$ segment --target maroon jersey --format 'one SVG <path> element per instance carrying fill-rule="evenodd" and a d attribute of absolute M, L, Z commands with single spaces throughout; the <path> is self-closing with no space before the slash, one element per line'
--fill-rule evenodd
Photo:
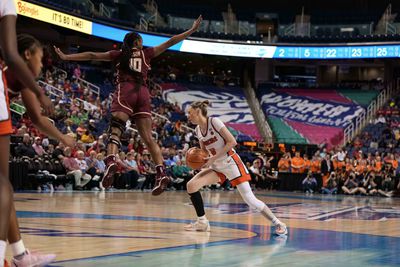
<path fill-rule="evenodd" d="M 142 49 L 132 49 L 132 55 L 130 59 L 129 64 L 130 69 L 134 72 L 141 73 L 144 83 L 147 79 L 147 72 L 151 69 L 150 64 L 151 59 L 154 57 L 154 49 L 152 48 Z M 128 73 L 124 70 L 120 70 L 117 62 L 117 83 L 129 81 L 134 83 L 135 78 L 133 77 L 132 73 Z M 122 55 L 122 50 L 111 50 L 109 52 L 113 61 L 116 62 L 119 60 Z"/>
<path fill-rule="evenodd" d="M 118 61 L 122 55 L 121 51 L 114 50 L 110 52 L 112 58 L 117 64 L 117 71 L 116 90 L 113 97 L 113 102 L 111 108 L 111 112 L 122 112 L 128 115 L 132 119 L 151 117 L 151 100 L 148 88 L 143 83 L 137 84 L 137 78 L 136 73 L 140 74 L 143 82 L 146 82 L 147 78 L 147 74 L 150 69 L 150 61 L 154 56 L 154 48 L 149 48 L 142 50 L 133 50 L 129 66 L 132 72 L 127 72 L 118 68 Z"/>
<path fill-rule="evenodd" d="M 25 88 L 25 87 L 16 77 L 16 75 L 8 70 L 7 71 L 6 69 L 5 74 L 7 81 L 8 92 L 10 100 L 18 96 L 19 96 L 21 90 Z"/>

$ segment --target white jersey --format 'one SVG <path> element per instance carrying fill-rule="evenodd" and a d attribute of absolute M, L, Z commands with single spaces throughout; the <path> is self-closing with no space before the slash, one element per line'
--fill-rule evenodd
<path fill-rule="evenodd" d="M 225 126 L 223 122 L 218 118 L 207 117 L 207 127 L 206 132 L 203 133 L 199 126 L 195 127 L 195 132 L 197 137 L 204 145 L 207 150 L 211 155 L 215 155 L 225 147 L 226 142 L 220 133 L 221 129 Z M 220 162 L 228 159 L 229 155 L 230 155 L 236 152 L 232 149 L 232 151 L 221 157 L 216 160 L 216 162 Z"/>
<path fill-rule="evenodd" d="M 221 185 L 227 178 L 233 187 L 241 183 L 246 182 L 252 180 L 246 167 L 243 163 L 238 154 L 236 154 L 235 149 L 230 149 L 232 150 L 219 158 L 210 166 L 212 170 L 216 172 L 220 179 Z M 195 132 L 198 138 L 204 145 L 207 150 L 211 155 L 215 155 L 225 147 L 226 142 L 220 133 L 221 129 L 225 126 L 221 120 L 217 118 L 207 118 L 207 128 L 206 132 L 202 132 L 199 126 L 196 127 Z"/>
<path fill-rule="evenodd" d="M 0 0 L 0 18 L 1 18 L 7 15 L 12 15 L 17 16 L 14 0 Z"/>

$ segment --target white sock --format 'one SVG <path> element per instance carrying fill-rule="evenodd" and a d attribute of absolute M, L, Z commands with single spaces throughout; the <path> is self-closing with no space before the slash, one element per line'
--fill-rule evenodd
<path fill-rule="evenodd" d="M 5 241 L 1 240 L 0 241 L 0 267 L 3 267 L 4 265 L 5 256 L 7 243 Z"/>
<path fill-rule="evenodd" d="M 204 215 L 200 217 L 198 217 L 198 220 L 203 221 L 207 221 L 207 219 L 205 215 Z"/>
<path fill-rule="evenodd" d="M 25 253 L 26 251 L 26 249 L 22 240 L 22 239 L 14 243 L 10 244 L 11 249 L 14 257 L 19 256 Z"/>

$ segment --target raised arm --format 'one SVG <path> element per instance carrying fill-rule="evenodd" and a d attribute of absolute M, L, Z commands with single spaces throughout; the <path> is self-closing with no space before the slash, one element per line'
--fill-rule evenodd
<path fill-rule="evenodd" d="M 192 33 L 197 31 L 202 21 L 202 16 L 200 15 L 194 22 L 192 28 L 180 34 L 176 35 L 172 37 L 167 41 L 158 46 L 154 47 L 154 57 L 156 57 L 162 53 L 170 47 L 182 41 L 192 34 Z"/>
<path fill-rule="evenodd" d="M 64 54 L 58 47 L 54 46 L 53 46 L 55 51 L 60 58 L 61 59 L 67 61 L 111 61 L 112 59 L 110 52 L 87 52 L 72 54 Z"/>

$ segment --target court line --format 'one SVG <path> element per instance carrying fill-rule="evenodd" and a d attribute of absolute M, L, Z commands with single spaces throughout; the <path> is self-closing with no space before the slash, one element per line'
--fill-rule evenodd
<path fill-rule="evenodd" d="M 21 218 L 69 218 L 96 219 L 119 220 L 157 221 L 160 222 L 187 223 L 191 220 L 168 218 L 149 217 L 139 216 L 113 215 L 91 214 L 58 213 L 23 211 L 19 211 L 17 215 Z M 201 245 L 204 246 L 217 246 L 242 242 L 250 242 L 250 240 L 261 236 L 262 230 L 261 228 L 269 227 L 273 226 L 259 225 L 254 225 L 242 224 L 227 222 L 210 222 L 211 226 L 243 230 L 251 232 L 256 236 L 220 241 L 211 242 Z M 119 253 L 92 257 L 72 259 L 56 262 L 55 263 L 61 263 L 77 261 L 85 261 L 103 258 L 109 258 L 121 256 L 135 256 L 144 253 L 152 253 L 158 251 L 163 251 L 178 250 L 190 248 L 195 248 L 200 245 L 190 244 L 192 245 L 187 245 L 154 249 L 142 250 L 123 253 Z M 332 233 L 344 235 L 356 235 L 362 237 L 378 238 L 384 240 L 391 240 L 391 242 L 398 242 L 400 239 L 399 237 L 393 237 L 374 235 L 328 230 L 302 229 L 304 228 L 289 227 L 289 240 L 290 238 L 290 229 L 295 229 L 305 233 L 321 232 L 324 233 Z M 268 242 L 274 242 L 271 238 Z M 367 241 L 365 245 L 369 246 Z"/>

